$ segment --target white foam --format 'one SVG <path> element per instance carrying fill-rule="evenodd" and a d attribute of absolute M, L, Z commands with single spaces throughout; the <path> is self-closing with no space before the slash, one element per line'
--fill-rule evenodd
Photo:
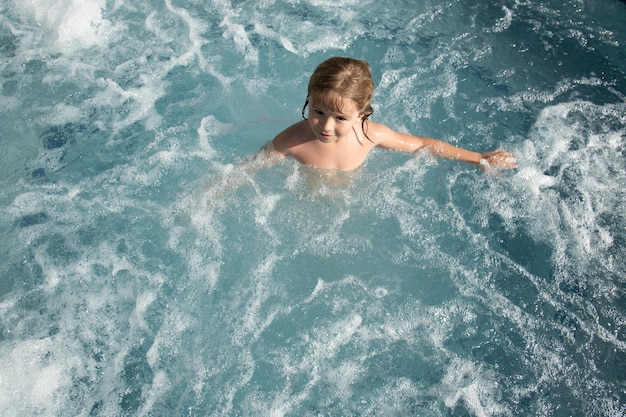
<path fill-rule="evenodd" d="M 505 6 L 503 4 L 502 8 L 505 14 L 504 16 L 497 21 L 491 30 L 495 33 L 502 32 L 506 30 L 511 26 L 513 19 L 513 11 Z"/>
<path fill-rule="evenodd" d="M 164 371 L 156 371 L 150 385 L 147 388 L 140 408 L 137 413 L 138 416 L 150 416 L 154 415 L 154 410 L 155 404 L 159 402 L 171 387 L 170 379 Z"/>
<path fill-rule="evenodd" d="M 556 183 L 556 179 L 553 177 L 545 174 L 538 169 L 537 168 L 528 166 L 520 169 L 516 175 L 528 188 L 529 192 L 536 197 L 537 197 L 547 188 L 553 187 Z"/>
<path fill-rule="evenodd" d="M 350 317 L 344 317 L 334 322 L 323 325 L 316 329 L 310 334 L 305 335 L 303 343 L 306 351 L 304 357 L 288 358 L 283 364 L 283 373 L 288 389 L 279 391 L 270 404 L 267 414 L 274 416 L 282 416 L 289 413 L 311 397 L 312 392 L 321 381 L 329 382 L 343 391 L 339 395 L 349 396 L 351 392 L 351 385 L 361 372 L 361 366 L 359 361 L 342 361 L 340 365 L 348 374 L 339 374 L 334 364 L 339 349 L 353 338 L 362 322 L 362 316 L 355 314 Z M 306 383 L 295 390 L 290 387 L 292 379 L 297 381 L 301 375 L 306 377 Z"/>
<path fill-rule="evenodd" d="M 202 151 L 203 155 L 206 159 L 210 159 L 215 155 L 215 151 L 211 145 L 211 141 L 215 138 L 228 133 L 232 131 L 234 128 L 231 124 L 223 123 L 217 119 L 214 115 L 209 115 L 202 118 L 200 125 L 197 130 L 199 141 L 199 146 Z"/>
<path fill-rule="evenodd" d="M 63 379 L 65 379 L 67 384 L 68 375 L 64 375 L 65 373 L 63 367 L 59 364 L 52 364 L 45 367 L 38 373 L 32 390 L 31 401 L 35 406 L 47 406 L 51 401 L 53 395 L 57 389 L 63 385 Z"/>
<path fill-rule="evenodd" d="M 100 107 L 105 107 L 124 108 L 128 110 L 128 114 L 119 121 L 114 122 L 113 129 L 117 131 L 124 127 L 142 120 L 147 130 L 153 130 L 161 124 L 161 117 L 157 112 L 155 108 L 155 102 L 165 94 L 166 82 L 152 75 L 140 74 L 139 77 L 141 85 L 137 87 L 130 87 L 125 89 L 114 80 L 109 78 L 97 80 L 102 88 L 94 98 L 90 100 Z"/>
<path fill-rule="evenodd" d="M 338 6 L 342 7 L 360 4 L 363 3 L 359 0 L 342 0 L 338 1 L 332 0 L 309 0 L 306 2 L 315 7 L 325 8 L 331 11 L 338 7 Z"/>
<path fill-rule="evenodd" d="M 389 295 L 389 291 L 386 288 L 382 287 L 377 287 L 374 291 L 373 293 L 376 298 L 381 299 Z"/>
<path fill-rule="evenodd" d="M 10 415 L 29 415 L 37 409 L 44 410 L 51 415 L 56 415 L 63 405 L 61 396 L 57 396 L 57 391 L 63 387 L 71 385 L 71 379 L 69 374 L 72 370 L 72 361 L 71 356 L 59 358 L 54 353 L 60 353 L 58 343 L 54 338 L 44 338 L 42 339 L 30 339 L 17 342 L 0 344 L 0 408 Z"/>
<path fill-rule="evenodd" d="M 83 110 L 76 106 L 68 105 L 64 103 L 56 103 L 50 111 L 49 115 L 43 118 L 48 125 L 63 125 L 67 123 L 75 122 L 81 120 L 83 117 Z"/>
<path fill-rule="evenodd" d="M 238 52 L 244 56 L 247 62 L 255 64 L 258 62 L 259 56 L 258 50 L 253 46 L 243 25 L 235 21 L 237 15 L 233 12 L 229 12 L 225 16 L 220 25 L 220 26 L 224 28 L 223 37 L 232 40 Z"/>
<path fill-rule="evenodd" d="M 154 340 L 152 345 L 146 354 L 146 359 L 149 366 L 156 372 L 160 371 L 163 365 L 163 360 L 171 355 L 176 356 L 180 348 L 179 344 L 181 335 L 196 321 L 183 311 L 170 311 L 163 321 L 159 331 Z"/>
<path fill-rule="evenodd" d="M 34 18 L 36 22 L 54 34 L 55 43 L 57 47 L 67 54 L 71 54 L 94 45 L 103 46 L 107 43 L 113 29 L 111 22 L 103 17 L 102 12 L 106 7 L 106 0 L 29 0 L 31 1 L 16 2 L 17 6 Z"/>
<path fill-rule="evenodd" d="M 396 416 L 415 415 L 416 411 L 413 406 L 420 401 L 423 395 L 418 386 L 413 380 L 405 377 L 401 377 L 390 381 L 384 385 L 373 390 L 369 387 L 367 396 L 361 398 L 361 405 L 364 406 L 364 412 L 360 415 L 377 416 Z M 437 415 L 441 413 L 433 413 L 433 415 Z M 426 413 L 422 415 L 431 415 Z"/>
<path fill-rule="evenodd" d="M 545 255 L 550 261 L 553 272 L 548 282 L 525 270 L 524 266 L 514 265 L 515 270 L 532 283 L 546 303 L 566 313 L 580 333 L 592 339 L 599 339 L 619 350 L 624 350 L 626 345 L 611 329 L 624 319 L 612 309 L 604 310 L 603 304 L 610 305 L 614 299 L 611 294 L 619 284 L 611 276 L 618 276 L 622 270 L 614 250 L 615 242 L 623 238 L 624 231 L 612 224 L 607 224 L 606 218 L 623 219 L 624 183 L 626 179 L 623 155 L 626 121 L 623 117 L 626 106 L 622 103 L 598 105 L 583 100 L 545 107 L 519 152 L 521 168 L 512 178 L 513 187 L 506 190 L 497 185 L 486 201 L 505 219 L 507 227 L 515 228 L 521 222 L 524 226 L 523 232 L 538 242 L 545 242 L 551 252 Z M 563 357 L 554 354 L 552 349 L 534 341 L 534 333 L 524 333 L 524 337 L 532 341 L 536 361 L 545 379 L 555 380 L 563 377 L 558 373 L 563 364 Z M 510 318 L 522 328 L 538 328 L 542 324 L 511 305 L 498 307 L 499 315 L 516 313 Z M 553 323 L 574 342 L 581 334 L 574 335 L 570 328 L 559 323 Z M 584 281 L 585 290 L 581 292 L 567 289 L 572 281 L 575 286 L 579 279 Z M 504 302 L 492 293 L 491 305 L 498 305 Z"/>
<path fill-rule="evenodd" d="M 235 344 L 244 346 L 252 339 L 256 340 L 264 329 L 268 327 L 279 312 L 275 309 L 266 310 L 265 304 L 275 290 L 274 286 L 271 280 L 273 271 L 280 259 L 276 254 L 271 254 L 262 260 L 252 273 L 252 282 L 249 289 L 242 294 L 246 301 L 239 301 L 245 311 L 242 315 L 242 325 L 235 333 L 234 338 Z"/>
<path fill-rule="evenodd" d="M 148 326 L 145 320 L 145 314 L 149 306 L 156 300 L 156 294 L 152 291 L 149 290 L 144 292 L 137 297 L 134 313 L 134 318 L 138 326 L 144 330 L 148 330 Z"/>
<path fill-rule="evenodd" d="M 268 227 L 268 221 L 272 215 L 272 213 L 278 201 L 283 197 L 277 194 L 273 195 L 267 195 L 259 197 L 258 201 L 254 206 L 255 216 L 255 220 L 256 224 L 263 227 L 270 232 L 272 231 Z"/>
<path fill-rule="evenodd" d="M 455 358 L 447 368 L 447 372 L 442 381 L 441 394 L 443 397 L 445 405 L 454 410 L 459 404 L 462 401 L 467 408 L 475 415 L 479 417 L 485 417 L 505 414 L 509 411 L 497 401 L 497 388 L 494 380 L 494 376 L 489 374 L 471 362 Z"/>
<path fill-rule="evenodd" d="M 102 10 L 106 8 L 106 0 L 74 0 L 63 17 L 58 27 L 58 43 L 67 51 L 77 48 L 86 48 L 95 45 L 100 45 L 104 39 L 105 43 L 111 30 L 111 23 L 102 17 Z"/>
<path fill-rule="evenodd" d="M 255 23 L 255 32 L 267 38 L 276 40 L 280 44 L 288 51 L 294 54 L 299 55 L 298 51 L 291 41 L 286 37 L 264 25 L 260 23 Z"/>
<path fill-rule="evenodd" d="M 487 105 L 495 105 L 500 111 L 526 113 L 528 104 L 539 103 L 543 103 L 548 104 L 558 102 L 558 97 L 581 86 L 587 86 L 598 87 L 602 86 L 607 87 L 611 90 L 610 83 L 597 77 L 584 77 L 577 79 L 564 79 L 556 83 L 552 90 L 537 90 L 532 88 L 504 97 L 490 97 L 483 100 Z M 574 103 L 564 103 L 556 106 L 548 105 L 545 110 L 550 111 L 555 107 L 572 105 Z M 620 98 L 621 94 L 615 91 L 614 94 Z M 513 70 L 507 70 L 515 72 L 514 68 Z M 506 71 L 502 74 L 508 74 Z"/>
<path fill-rule="evenodd" d="M 182 19 L 189 28 L 187 50 L 172 60 L 168 66 L 168 70 L 178 65 L 187 66 L 196 58 L 201 70 L 206 71 L 217 79 L 224 85 L 230 84 L 231 79 L 219 73 L 211 63 L 211 59 L 206 57 L 201 49 L 208 41 L 202 36 L 207 27 L 206 22 L 202 19 L 194 17 L 186 9 L 174 6 L 170 0 L 166 0 L 165 4 L 170 12 Z M 151 13 L 146 20 L 146 27 L 150 30 L 162 36 L 162 32 L 159 28 L 159 18 L 155 13 Z M 223 1 L 222 4 L 213 6 L 215 11 L 222 10 L 230 5 Z"/>

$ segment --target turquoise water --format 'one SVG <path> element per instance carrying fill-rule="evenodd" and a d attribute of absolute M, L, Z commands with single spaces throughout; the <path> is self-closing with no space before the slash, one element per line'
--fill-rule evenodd
<path fill-rule="evenodd" d="M 342 0 L 266 1 L 29 0 L 0 1 L 0 164 L 0 416 L 622 416 L 626 414 L 626 216 L 624 210 L 626 180 L 626 4 L 622 1 L 511 1 L 385 2 Z M 520 169 L 500 175 L 483 174 L 470 165 L 378 150 L 354 173 L 324 173 L 287 160 L 251 175 L 242 170 L 240 161 L 299 118 L 309 75 L 317 64 L 331 55 L 346 55 L 369 60 L 376 85 L 373 119 L 400 130 L 436 137 L 477 151 L 504 147 L 519 156 Z"/>

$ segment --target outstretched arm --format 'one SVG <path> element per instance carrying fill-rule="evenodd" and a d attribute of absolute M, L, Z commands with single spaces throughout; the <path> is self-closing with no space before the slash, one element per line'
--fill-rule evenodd
<path fill-rule="evenodd" d="M 488 171 L 492 169 L 509 168 L 517 168 L 516 159 L 513 154 L 500 149 L 482 153 L 472 151 L 458 147 L 442 141 L 428 138 L 420 138 L 419 140 L 422 144 L 422 148 L 434 156 L 452 160 L 457 160 L 474 164 L 478 166 L 483 171 Z"/>
<path fill-rule="evenodd" d="M 383 125 L 375 123 L 369 122 L 367 133 L 377 145 L 384 148 L 416 153 L 422 150 L 427 150 L 432 156 L 453 160 L 457 160 L 474 164 L 484 171 L 492 169 L 507 168 L 517 168 L 515 155 L 499 149 L 492 151 L 480 153 L 457 147 L 446 142 L 430 138 L 401 133 L 395 131 Z"/>

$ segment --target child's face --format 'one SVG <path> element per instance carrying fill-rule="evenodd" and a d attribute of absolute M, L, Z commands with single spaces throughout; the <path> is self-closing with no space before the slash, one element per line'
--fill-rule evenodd
<path fill-rule="evenodd" d="M 311 97 L 308 119 L 309 124 L 317 139 L 325 143 L 331 143 L 346 139 L 351 130 L 360 119 L 360 115 L 359 110 L 355 101 L 336 95 L 338 96 L 331 96 L 326 101 L 316 100 L 315 96 Z"/>

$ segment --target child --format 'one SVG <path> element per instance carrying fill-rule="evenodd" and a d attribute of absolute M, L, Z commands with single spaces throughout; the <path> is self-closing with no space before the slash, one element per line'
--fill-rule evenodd
<path fill-rule="evenodd" d="M 396 132 L 384 125 L 367 120 L 373 112 L 371 105 L 374 85 L 371 76 L 369 64 L 365 61 L 340 57 L 333 57 L 323 62 L 316 68 L 309 81 L 307 98 L 302 111 L 303 120 L 287 128 L 264 147 L 266 156 L 275 157 L 292 157 L 302 163 L 325 169 L 352 170 L 360 166 L 373 148 L 377 146 L 384 148 L 412 152 L 424 149 L 436 157 L 465 161 L 479 166 L 483 171 L 494 168 L 516 168 L 516 158 L 510 153 L 499 150 L 482 153 L 472 152 L 438 140 Z M 307 105 L 309 106 L 308 119 L 304 116 Z"/>

